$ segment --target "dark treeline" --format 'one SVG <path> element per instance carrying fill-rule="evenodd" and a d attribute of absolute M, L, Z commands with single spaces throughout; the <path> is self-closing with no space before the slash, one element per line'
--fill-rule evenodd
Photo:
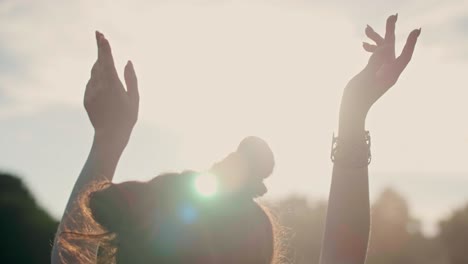
<path fill-rule="evenodd" d="M 386 189 L 372 206 L 372 215 L 371 236 L 367 264 L 412 264 L 416 263 L 435 264 L 468 264 L 468 256 L 466 252 L 466 239 L 468 235 L 468 205 L 455 211 L 439 223 L 439 233 L 434 237 L 427 237 L 422 233 L 418 219 L 413 217 L 405 199 L 394 190 Z M 50 255 L 54 234 L 58 224 L 46 211 L 38 206 L 34 198 L 18 177 L 4 173 L 0 173 L 0 230 L 1 234 L 0 247 L 0 263 L 50 263 Z M 281 228 L 278 233 L 281 237 L 284 263 L 318 263 L 327 205 L 325 201 L 312 201 L 300 196 L 292 196 L 269 204 L 269 208 L 276 217 Z"/>
<path fill-rule="evenodd" d="M 0 243 L 0 263 L 50 263 L 50 254 L 54 235 L 59 223 L 54 219 L 43 209 L 38 206 L 33 196 L 19 178 L 5 173 L 0 173 L 0 232 L 1 236 Z"/>

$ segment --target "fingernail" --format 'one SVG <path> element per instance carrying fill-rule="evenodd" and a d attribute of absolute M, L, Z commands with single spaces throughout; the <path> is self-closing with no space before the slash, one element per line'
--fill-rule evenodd
<path fill-rule="evenodd" d="M 417 35 L 419 38 L 420 33 L 421 35 L 422 28 L 419 28 L 418 31 Z"/>
<path fill-rule="evenodd" d="M 388 17 L 387 22 L 394 23 L 396 23 L 398 15 L 396 13 L 395 15 L 391 15 Z"/>

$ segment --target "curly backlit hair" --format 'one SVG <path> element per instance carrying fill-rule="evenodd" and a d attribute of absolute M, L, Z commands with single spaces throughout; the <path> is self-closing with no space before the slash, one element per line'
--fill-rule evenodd
<path fill-rule="evenodd" d="M 146 182 L 131 181 L 117 184 L 109 183 L 88 189 L 80 201 L 80 218 L 74 221 L 86 224 L 87 235 L 77 234 L 65 231 L 61 233 L 58 239 L 65 253 L 78 257 L 84 262 L 93 263 L 116 263 L 120 264 L 141 263 L 228 263 L 265 264 L 280 263 L 280 252 L 275 221 L 269 211 L 255 200 L 268 191 L 262 181 L 272 173 L 274 165 L 273 153 L 264 141 L 256 137 L 248 137 L 241 142 L 237 150 L 215 165 L 207 172 L 185 171 L 181 173 L 168 173 L 160 175 Z M 196 187 L 198 179 L 210 175 L 215 183 L 216 190 L 210 196 L 202 195 Z M 83 249 L 76 246 L 75 239 L 89 242 L 95 246 Z"/>

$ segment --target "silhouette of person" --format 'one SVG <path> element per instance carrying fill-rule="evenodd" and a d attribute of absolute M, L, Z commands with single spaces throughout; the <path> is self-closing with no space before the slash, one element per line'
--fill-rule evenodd
<path fill-rule="evenodd" d="M 275 226 L 267 210 L 253 200 L 268 191 L 262 181 L 272 173 L 274 165 L 273 153 L 265 141 L 256 137 L 246 137 L 237 149 L 206 172 L 189 171 L 163 174 L 147 182 L 137 182 L 111 183 L 119 159 L 128 142 L 138 117 L 139 103 L 138 83 L 133 64 L 129 61 L 125 67 L 124 76 L 127 90 L 120 81 L 114 65 L 110 44 L 103 34 L 96 32 L 98 58 L 93 67 L 84 98 L 84 105 L 95 131 L 93 144 L 88 158 L 76 182 L 59 227 L 52 253 L 52 263 L 112 263 L 253 263 L 273 263 L 275 256 Z"/>
<path fill-rule="evenodd" d="M 125 68 L 124 77 L 127 89 L 120 81 L 115 68 L 109 42 L 101 33 L 97 32 L 98 58 L 92 69 L 91 78 L 86 88 L 84 104 L 95 131 L 94 141 L 89 156 L 72 192 L 59 228 L 52 254 L 52 263 L 86 262 L 95 263 L 97 255 L 100 262 L 135 263 L 272 263 L 276 260 L 274 223 L 267 211 L 252 199 L 267 192 L 262 180 L 272 173 L 274 162 L 273 155 L 267 144 L 259 138 L 251 137 L 242 141 L 237 150 L 215 165 L 207 173 L 190 171 L 161 175 L 147 182 L 128 182 L 117 184 L 111 183 L 118 161 L 130 138 L 131 133 L 138 117 L 139 99 L 137 78 L 132 63 L 128 62 Z M 334 163 L 328 210 L 321 259 L 321 264 L 346 263 L 365 263 L 370 224 L 368 184 L 368 165 L 370 161 L 370 136 L 365 130 L 365 119 L 370 108 L 396 81 L 411 59 L 421 29 L 412 31 L 400 56 L 395 57 L 395 26 L 397 15 L 388 17 L 385 39 L 368 26 L 366 33 L 376 44 L 364 43 L 364 49 L 372 53 L 368 65 L 348 83 L 342 98 L 339 122 L 339 138 L 334 138 L 332 156 Z M 200 197 L 200 193 L 210 196 L 219 184 L 219 195 L 207 200 Z M 93 235 L 88 231 L 103 230 L 101 234 Z M 97 239 L 97 244 L 89 243 Z"/>

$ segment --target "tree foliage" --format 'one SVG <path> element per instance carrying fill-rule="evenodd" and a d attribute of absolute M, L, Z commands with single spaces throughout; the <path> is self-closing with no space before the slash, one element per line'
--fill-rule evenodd
<path fill-rule="evenodd" d="M 464 264 L 468 263 L 468 243 L 467 245 L 468 237 L 468 204 L 466 207 L 456 210 L 451 216 L 444 220 L 440 222 L 440 238 L 443 243 L 444 247 L 448 254 L 450 260 L 450 264 Z"/>
<path fill-rule="evenodd" d="M 19 178 L 9 174 L 4 173 L 0 173 L 0 232 L 1 236 L 0 243 L 0 263 L 26 263 L 30 264 L 39 263 L 50 263 L 50 255 L 52 242 L 58 223 L 47 213 L 42 208 L 38 206 L 34 198 Z"/>

